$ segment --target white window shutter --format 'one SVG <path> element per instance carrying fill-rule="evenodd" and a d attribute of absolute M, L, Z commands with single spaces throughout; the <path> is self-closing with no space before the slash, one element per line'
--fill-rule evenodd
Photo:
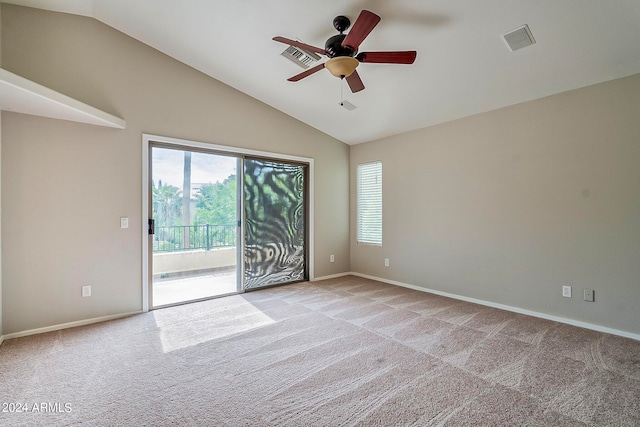
<path fill-rule="evenodd" d="M 357 209 L 357 243 L 360 244 L 382 245 L 382 162 L 373 162 L 371 163 L 359 164 L 357 168 L 357 193 L 356 197 Z"/>

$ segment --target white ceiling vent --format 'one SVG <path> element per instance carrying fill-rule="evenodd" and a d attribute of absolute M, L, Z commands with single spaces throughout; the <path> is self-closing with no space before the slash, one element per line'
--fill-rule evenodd
<path fill-rule="evenodd" d="M 527 24 L 524 25 L 509 32 L 503 35 L 505 41 L 510 49 L 513 51 L 529 46 L 536 43 L 536 42 Z"/>
<path fill-rule="evenodd" d="M 320 56 L 315 53 L 306 51 L 293 46 L 289 46 L 281 55 L 302 67 L 306 69 L 316 64 L 321 58 Z"/>

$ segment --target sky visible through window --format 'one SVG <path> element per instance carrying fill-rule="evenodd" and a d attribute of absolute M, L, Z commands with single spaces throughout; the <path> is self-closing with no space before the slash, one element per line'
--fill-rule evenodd
<path fill-rule="evenodd" d="M 199 184 L 222 182 L 231 175 L 236 173 L 236 166 L 237 158 L 194 152 L 193 151 L 191 161 L 191 180 L 192 186 Z M 184 151 L 178 150 L 154 147 L 152 151 L 153 159 L 153 180 L 157 186 L 158 180 L 162 180 L 163 185 L 171 185 L 181 189 L 183 185 L 183 179 Z"/>

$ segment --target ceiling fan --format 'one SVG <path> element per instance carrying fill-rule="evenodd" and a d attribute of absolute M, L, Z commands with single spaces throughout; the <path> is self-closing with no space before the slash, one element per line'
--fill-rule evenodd
<path fill-rule="evenodd" d="M 308 51 L 318 53 L 330 57 L 326 62 L 315 66 L 301 73 L 289 78 L 288 81 L 296 82 L 324 68 L 328 69 L 332 75 L 346 80 L 353 93 L 362 91 L 365 87 L 356 69 L 360 63 L 412 64 L 415 60 L 417 51 L 398 51 L 364 52 L 358 53 L 359 46 L 381 20 L 380 16 L 367 10 L 362 10 L 348 34 L 343 33 L 350 26 L 351 22 L 346 16 L 337 16 L 333 21 L 333 25 L 340 34 L 331 37 L 326 41 L 324 49 L 279 36 L 273 38 L 273 40 Z"/>

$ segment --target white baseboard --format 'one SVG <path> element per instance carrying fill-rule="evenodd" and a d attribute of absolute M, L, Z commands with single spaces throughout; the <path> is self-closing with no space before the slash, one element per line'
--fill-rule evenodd
<path fill-rule="evenodd" d="M 368 275 L 355 272 L 350 272 L 348 274 L 385 283 L 434 294 L 473 303 L 531 316 L 545 319 L 567 324 L 596 331 L 629 338 L 640 341 L 640 334 L 633 333 L 603 326 L 580 321 L 516 307 L 488 301 L 463 296 L 431 289 L 401 282 Z"/>
<path fill-rule="evenodd" d="M 356 272 L 346 272 L 337 274 L 317 277 L 312 280 L 313 282 L 343 277 L 351 275 L 407 288 L 414 290 L 430 293 L 455 299 L 478 304 L 517 313 L 554 321 L 601 332 L 624 337 L 640 341 L 640 334 L 633 333 L 603 326 L 561 317 L 493 302 L 459 295 L 383 278 L 364 274 Z M 0 335 L 0 345 L 6 340 L 80 326 L 112 320 L 142 313 L 142 311 L 137 311 L 126 313 L 106 316 L 88 319 L 18 332 L 5 335 Z"/>
<path fill-rule="evenodd" d="M 50 326 L 28 330 L 4 335 L 0 337 L 0 345 L 4 339 L 5 340 L 33 335 L 70 328 L 80 326 L 112 320 L 142 313 L 142 311 L 131 312 L 119 314 L 99 317 L 87 319 Z"/>
<path fill-rule="evenodd" d="M 311 280 L 313 282 L 331 279 L 343 277 L 350 275 L 355 275 L 354 273 L 348 272 L 343 272 L 345 273 L 341 273 L 330 275 L 320 277 L 316 277 Z"/>

